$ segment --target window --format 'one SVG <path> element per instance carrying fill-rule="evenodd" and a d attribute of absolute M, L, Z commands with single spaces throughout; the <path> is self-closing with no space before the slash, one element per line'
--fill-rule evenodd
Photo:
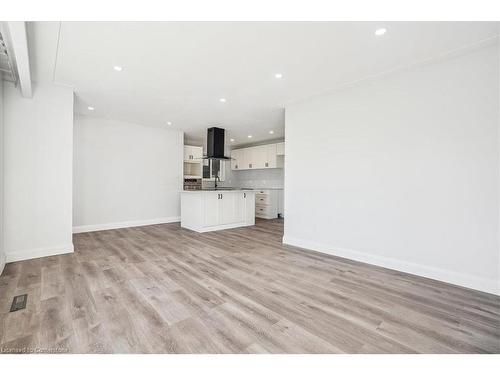
<path fill-rule="evenodd" d="M 221 160 L 205 159 L 203 163 L 203 179 L 206 180 L 211 180 L 211 181 L 215 180 L 215 177 L 218 176 L 221 182 L 225 180 L 225 161 Z"/>

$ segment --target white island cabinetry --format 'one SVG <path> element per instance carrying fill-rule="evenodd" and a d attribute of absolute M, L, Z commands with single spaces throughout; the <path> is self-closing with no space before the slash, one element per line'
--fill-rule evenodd
<path fill-rule="evenodd" d="M 246 191 L 238 190 L 200 190 L 196 191 L 183 191 L 181 195 L 181 227 L 200 232 L 204 232 L 253 225 L 255 224 L 255 192 L 250 190 Z"/>

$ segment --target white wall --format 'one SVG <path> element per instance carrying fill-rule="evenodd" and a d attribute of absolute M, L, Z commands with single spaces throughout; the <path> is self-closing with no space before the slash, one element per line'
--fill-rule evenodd
<path fill-rule="evenodd" d="M 73 224 L 75 232 L 87 231 L 176 221 L 180 221 L 180 192 L 182 188 L 183 148 L 183 133 L 179 131 L 91 117 L 75 117 L 74 146 L 74 205 Z"/>
<path fill-rule="evenodd" d="M 4 152 L 3 131 L 4 128 L 3 123 L 4 112 L 3 105 L 3 86 L 2 73 L 0 73 L 0 276 L 5 266 L 4 236 L 3 227 L 3 210 L 4 202 L 3 204 L 4 177 L 3 156 Z"/>
<path fill-rule="evenodd" d="M 69 88 L 52 85 L 35 86 L 33 99 L 22 98 L 18 89 L 13 84 L 4 82 L 4 244 L 7 261 L 13 261 L 69 252 L 73 252 L 71 223 L 72 201 L 72 175 L 73 91 Z"/>
<path fill-rule="evenodd" d="M 458 57 L 413 68 L 288 106 L 286 110 L 285 209 L 287 213 L 284 241 L 291 244 L 425 276 L 489 292 L 499 293 L 499 137 L 499 49 L 496 45 Z"/>

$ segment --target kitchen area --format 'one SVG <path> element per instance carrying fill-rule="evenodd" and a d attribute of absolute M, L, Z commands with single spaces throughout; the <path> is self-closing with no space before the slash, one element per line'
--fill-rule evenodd
<path fill-rule="evenodd" d="M 205 152 L 201 145 L 184 145 L 184 188 L 181 194 L 181 226 L 198 232 L 204 232 L 255 225 L 255 218 L 270 220 L 284 217 L 284 168 L 285 146 L 283 140 L 279 140 L 256 144 L 248 144 L 232 147 L 226 147 L 224 129 L 213 127 L 207 130 L 207 140 Z"/>

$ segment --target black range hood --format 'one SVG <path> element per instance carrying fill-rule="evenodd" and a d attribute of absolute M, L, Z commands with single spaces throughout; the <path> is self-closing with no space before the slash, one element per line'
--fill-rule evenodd
<path fill-rule="evenodd" d="M 225 143 L 225 130 L 221 128 L 213 127 L 208 129 L 207 134 L 207 156 L 203 159 L 222 160 L 231 160 L 231 158 L 224 155 Z"/>

